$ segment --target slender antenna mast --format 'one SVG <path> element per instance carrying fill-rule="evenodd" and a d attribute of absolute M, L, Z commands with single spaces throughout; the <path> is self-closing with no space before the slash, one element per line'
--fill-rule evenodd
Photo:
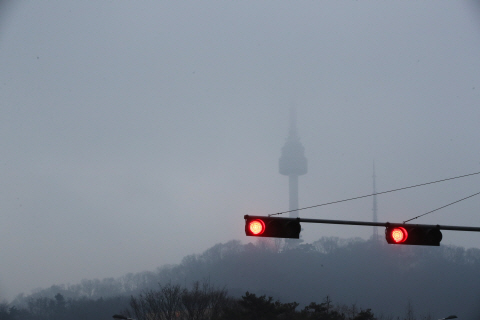
<path fill-rule="evenodd" d="M 375 166 L 375 162 L 373 162 L 373 177 L 372 175 L 373 181 L 373 209 L 372 207 L 373 215 L 373 222 L 375 222 L 375 224 L 378 220 L 377 211 L 377 204 L 376 185 L 376 181 Z M 378 228 L 374 227 L 373 230 L 373 240 L 376 241 L 379 239 L 378 232 Z"/>

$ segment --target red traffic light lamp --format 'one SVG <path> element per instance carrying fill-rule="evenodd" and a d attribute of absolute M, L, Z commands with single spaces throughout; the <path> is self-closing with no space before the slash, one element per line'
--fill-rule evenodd
<path fill-rule="evenodd" d="M 298 218 L 269 217 L 260 217 L 244 215 L 245 223 L 245 233 L 247 236 L 264 237 L 287 238 L 295 239 L 299 239 L 301 228 Z"/>
<path fill-rule="evenodd" d="M 442 234 L 439 228 L 421 226 L 417 225 L 412 226 L 408 225 L 401 226 L 387 226 L 385 230 L 385 235 L 387 243 L 392 244 L 418 245 L 431 246 L 439 246 L 442 239 Z"/>
<path fill-rule="evenodd" d="M 265 224 L 263 220 L 259 219 L 254 219 L 256 220 L 251 220 L 248 224 L 248 231 L 245 231 L 251 233 L 251 235 L 255 236 L 259 236 L 263 234 L 265 230 Z"/>
<path fill-rule="evenodd" d="M 395 228 L 391 228 L 388 230 L 389 236 L 388 234 L 387 243 L 390 239 L 392 241 L 388 243 L 390 243 L 399 244 L 405 242 L 408 237 L 408 233 L 406 229 L 402 227 L 393 227 Z"/>

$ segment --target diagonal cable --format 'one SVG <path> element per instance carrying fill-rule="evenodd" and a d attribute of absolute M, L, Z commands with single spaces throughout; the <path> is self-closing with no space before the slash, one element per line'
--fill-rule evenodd
<path fill-rule="evenodd" d="M 480 174 L 480 172 L 475 172 L 477 173 L 473 173 L 439 180 L 425 183 L 415 185 L 386 191 L 356 197 L 340 200 L 321 204 L 312 206 L 305 207 L 297 209 L 270 214 L 268 216 L 280 215 L 281 214 L 292 212 L 309 209 L 338 203 L 364 198 L 376 195 L 384 194 L 402 190 L 418 187 L 436 183 L 457 179 L 474 175 Z"/>
<path fill-rule="evenodd" d="M 439 210 L 454 204 L 472 197 L 477 195 L 480 194 L 480 192 L 476 193 L 467 197 L 461 199 L 448 204 L 436 209 L 430 211 L 421 215 L 415 217 L 405 221 L 402 223 L 405 223 L 409 221 L 413 220 L 426 215 L 428 214 Z"/>

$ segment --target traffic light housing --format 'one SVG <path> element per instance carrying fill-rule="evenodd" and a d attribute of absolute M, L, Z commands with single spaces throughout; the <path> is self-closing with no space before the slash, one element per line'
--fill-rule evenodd
<path fill-rule="evenodd" d="M 385 230 L 385 235 L 387 243 L 392 244 L 414 245 L 433 246 L 439 246 L 442 239 L 442 234 L 439 228 L 421 226 L 402 225 L 400 226 L 387 226 Z"/>
<path fill-rule="evenodd" d="M 300 223 L 298 218 L 267 217 L 250 216 L 246 215 L 244 216 L 245 222 L 245 234 L 248 236 L 263 237 L 286 238 L 295 239 L 299 239 L 300 235 L 301 228 Z"/>

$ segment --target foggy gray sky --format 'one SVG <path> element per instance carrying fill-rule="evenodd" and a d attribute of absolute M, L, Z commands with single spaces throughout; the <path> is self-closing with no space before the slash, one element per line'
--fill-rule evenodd
<path fill-rule="evenodd" d="M 278 158 L 288 132 L 288 108 L 296 106 L 299 132 L 309 164 L 309 172 L 300 178 L 300 207 L 372 193 L 372 164 L 375 160 L 378 192 L 480 171 L 480 15 L 471 2 L 438 0 L 416 1 L 80 1 L 5 1 L 0 16 L 0 210 L 0 299 L 11 299 L 20 292 L 29 293 L 34 288 L 155 269 L 164 264 L 179 263 L 185 255 L 202 252 L 216 243 L 237 239 L 246 242 L 253 240 L 245 237 L 243 214 L 263 215 L 288 210 L 287 177 L 278 174 Z M 379 221 L 400 222 L 480 191 L 479 175 L 455 181 L 378 196 Z M 418 219 L 415 223 L 480 226 L 479 196 Z M 301 217 L 371 221 L 373 200 L 367 199 L 302 211 Z M 324 236 L 368 238 L 372 233 L 371 227 L 304 225 L 302 235 L 308 243 Z M 445 232 L 442 244 L 480 248 L 479 233 Z"/>

